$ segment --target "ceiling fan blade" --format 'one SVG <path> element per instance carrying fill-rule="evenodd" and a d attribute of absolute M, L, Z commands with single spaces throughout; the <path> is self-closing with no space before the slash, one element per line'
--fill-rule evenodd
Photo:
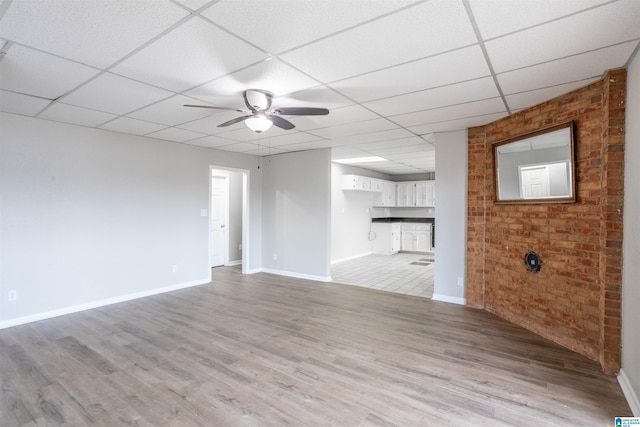
<path fill-rule="evenodd" d="M 223 107 L 211 106 L 202 105 L 184 104 L 185 107 L 205 108 L 210 109 L 215 109 L 233 111 L 245 113 L 249 112 L 247 110 L 234 108 Z"/>
<path fill-rule="evenodd" d="M 286 108 L 278 108 L 273 110 L 274 113 L 282 115 L 329 115 L 329 110 L 325 108 L 301 107 L 292 107 Z"/>
<path fill-rule="evenodd" d="M 217 126 L 220 127 L 226 127 L 243 121 L 251 117 L 253 117 L 253 115 L 246 115 L 248 116 L 243 116 L 230 120 L 219 125 Z"/>
<path fill-rule="evenodd" d="M 295 125 L 289 121 L 278 116 L 274 115 L 265 115 L 265 117 L 269 120 L 276 126 L 280 128 L 285 130 L 289 130 L 295 128 Z"/>

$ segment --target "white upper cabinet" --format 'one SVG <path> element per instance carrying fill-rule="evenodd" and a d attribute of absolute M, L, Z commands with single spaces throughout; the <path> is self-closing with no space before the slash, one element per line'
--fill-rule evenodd
<path fill-rule="evenodd" d="M 412 182 L 401 182 L 397 183 L 397 206 L 404 207 L 435 207 L 435 181 L 414 181 Z"/>
<path fill-rule="evenodd" d="M 435 181 L 420 181 L 416 183 L 416 206 L 422 206 L 431 207 L 435 206 Z"/>
<path fill-rule="evenodd" d="M 435 181 L 417 181 L 395 182 L 352 174 L 342 175 L 342 190 L 356 190 L 374 192 L 373 201 L 373 206 L 388 207 L 435 207 Z"/>
<path fill-rule="evenodd" d="M 353 190 L 370 191 L 371 186 L 370 182 L 370 178 L 362 176 L 356 175 L 343 175 L 342 180 L 342 188 L 345 190 Z"/>
<path fill-rule="evenodd" d="M 374 198 L 373 202 L 374 206 L 388 207 L 392 207 L 396 206 L 396 183 L 390 181 L 380 180 L 382 184 L 382 189 L 380 193 L 374 194 Z"/>
<path fill-rule="evenodd" d="M 376 192 L 379 193 L 383 192 L 383 180 L 374 178 L 369 178 L 370 184 L 370 191 Z"/>
<path fill-rule="evenodd" d="M 362 191 L 383 192 L 383 180 L 359 175 L 350 174 L 348 175 L 342 175 L 342 190 L 358 190 Z"/>
<path fill-rule="evenodd" d="M 415 182 L 401 182 L 396 184 L 396 189 L 397 201 L 396 206 L 401 207 L 410 207 L 415 206 Z"/>

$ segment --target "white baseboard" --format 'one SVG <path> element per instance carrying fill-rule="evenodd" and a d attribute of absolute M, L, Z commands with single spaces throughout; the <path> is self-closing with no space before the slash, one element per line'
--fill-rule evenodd
<path fill-rule="evenodd" d="M 240 265 L 242 264 L 242 260 L 233 260 L 235 261 L 230 261 L 225 265 L 228 266 L 233 266 Z"/>
<path fill-rule="evenodd" d="M 433 294 L 432 298 L 431 299 L 435 301 L 445 302 L 450 303 L 461 305 L 466 305 L 466 298 L 454 297 L 445 295 L 437 294 Z"/>
<path fill-rule="evenodd" d="M 316 281 L 325 282 L 331 282 L 331 276 L 320 276 L 312 275 L 301 273 L 279 270 L 275 269 L 262 268 L 261 271 L 267 273 L 285 276 Z"/>
<path fill-rule="evenodd" d="M 640 417 L 640 400 L 624 370 L 621 369 L 618 375 L 618 381 L 620 385 L 634 416 L 636 417 Z"/>
<path fill-rule="evenodd" d="M 370 250 L 369 252 L 359 254 L 339 259 L 331 261 L 331 265 L 332 265 L 352 260 L 366 256 L 373 254 Z"/>
<path fill-rule="evenodd" d="M 204 284 L 211 282 L 210 278 L 203 279 L 182 283 L 135 293 L 127 294 L 119 296 L 90 302 L 67 307 L 8 320 L 0 322 L 0 329 L 3 329 L 42 320 L 95 308 L 145 297 L 164 293 Z"/>

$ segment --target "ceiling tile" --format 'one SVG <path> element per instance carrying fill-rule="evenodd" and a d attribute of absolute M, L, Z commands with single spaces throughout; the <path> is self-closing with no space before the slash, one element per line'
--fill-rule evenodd
<path fill-rule="evenodd" d="M 424 146 L 434 147 L 423 139 L 417 136 L 413 136 L 413 137 L 390 140 L 372 142 L 357 144 L 356 147 L 362 150 L 367 151 L 375 150 L 398 147 L 411 146 L 420 146 L 415 149 L 421 148 Z"/>
<path fill-rule="evenodd" d="M 313 149 L 330 148 L 331 146 L 331 142 L 324 140 L 318 140 L 316 141 L 311 141 L 281 146 L 277 147 L 277 148 L 291 152 L 292 151 L 315 150 Z"/>
<path fill-rule="evenodd" d="M 289 151 L 278 149 L 279 148 L 268 147 L 264 147 L 260 146 L 260 147 L 254 150 L 250 150 L 243 153 L 245 154 L 257 156 L 268 156 L 282 154 L 287 152 Z"/>
<path fill-rule="evenodd" d="M 206 5 L 206 4 L 211 2 L 211 0 L 175 0 L 179 3 L 187 7 L 192 10 L 197 10 Z"/>
<path fill-rule="evenodd" d="M 262 60 L 266 58 L 266 54 L 200 18 L 195 17 L 162 37 L 113 68 L 113 72 L 168 89 L 179 92 L 189 89 L 221 76 Z"/>
<path fill-rule="evenodd" d="M 211 110 L 207 109 L 184 107 L 185 104 L 196 104 L 199 102 L 192 98 L 180 95 L 177 95 L 129 114 L 128 116 L 151 122 L 172 126 L 199 119 L 211 115 Z"/>
<path fill-rule="evenodd" d="M 0 91 L 0 111 L 11 113 L 33 116 L 45 108 L 51 101 L 39 98 L 1 90 Z"/>
<path fill-rule="evenodd" d="M 438 108 L 400 115 L 390 117 L 391 120 L 400 125 L 406 127 L 421 125 L 455 119 L 477 116 L 489 113 L 506 112 L 506 108 L 501 98 L 497 97 L 473 102 L 464 103 L 446 107 Z"/>
<path fill-rule="evenodd" d="M 433 151 L 431 144 L 427 144 L 425 141 L 424 146 L 410 145 L 384 148 L 380 148 L 372 150 L 367 150 L 367 151 L 381 156 L 385 156 L 391 154 L 397 154 L 408 153 L 421 155 L 426 152 Z"/>
<path fill-rule="evenodd" d="M 313 107 L 328 108 L 331 112 L 335 109 L 352 105 L 356 103 L 329 87 L 324 85 L 303 90 L 283 96 L 278 99 L 278 103 L 283 106 L 292 107 Z"/>
<path fill-rule="evenodd" d="M 165 129 L 155 132 L 148 134 L 149 137 L 177 142 L 183 142 L 192 140 L 204 137 L 205 135 L 198 133 L 177 128 L 165 128 Z"/>
<path fill-rule="evenodd" d="M 336 137 L 332 138 L 332 142 L 337 145 L 350 144 L 363 144 L 368 142 L 383 141 L 389 141 L 398 139 L 411 137 L 415 135 L 405 129 L 397 128 L 392 129 L 347 136 L 348 137 Z"/>
<path fill-rule="evenodd" d="M 559 96 L 580 88 L 587 86 L 600 80 L 602 78 L 596 78 L 573 82 L 531 91 L 528 91 L 506 96 L 506 99 L 512 112 L 539 104 L 547 101 Z"/>
<path fill-rule="evenodd" d="M 240 107 L 245 108 L 242 95 L 246 89 L 262 89 L 274 93 L 274 106 L 280 106 L 278 97 L 290 93 L 317 86 L 318 82 L 310 78 L 288 65 L 277 59 L 270 59 L 253 66 L 215 80 L 209 83 L 185 92 L 185 95 L 204 100 L 218 106 Z"/>
<path fill-rule="evenodd" d="M 217 126 L 242 115 L 244 114 L 242 113 L 234 111 L 229 111 L 210 109 L 206 109 L 201 111 L 210 113 L 202 118 L 192 121 L 180 124 L 178 127 L 189 130 L 202 133 L 214 135 L 230 132 L 229 127 L 219 127 Z"/>
<path fill-rule="evenodd" d="M 341 108 L 332 109 L 329 115 L 325 116 L 304 116 L 290 117 L 289 120 L 295 124 L 296 128 L 303 130 L 307 130 L 323 128 L 351 123 L 379 118 L 379 116 L 367 109 L 359 105 L 353 105 Z"/>
<path fill-rule="evenodd" d="M 75 1 L 28 0 L 30 1 L 13 1 L 2 19 L 0 30 L 0 37 L 40 50 L 79 62 L 98 67 L 106 67 L 153 38 L 186 16 L 188 12 L 168 1 L 115 1 L 109 0 Z"/>
<path fill-rule="evenodd" d="M 115 118 L 115 115 L 99 111 L 79 107 L 58 102 L 53 105 L 38 116 L 41 118 L 84 126 L 95 127 L 99 125 Z"/>
<path fill-rule="evenodd" d="M 602 69 L 623 67 L 637 46 L 638 42 L 630 42 L 614 46 L 537 65 L 500 74 L 497 77 L 504 94 L 510 94 L 596 77 L 602 77 Z"/>
<path fill-rule="evenodd" d="M 104 73 L 64 98 L 64 102 L 78 106 L 109 112 L 115 114 L 124 114 L 173 95 L 171 92 L 109 73 Z M 135 93 L 135 97 L 130 95 Z"/>
<path fill-rule="evenodd" d="M 378 119 L 370 120 L 351 123 L 313 130 L 313 134 L 321 136 L 325 138 L 343 137 L 353 135 L 397 128 L 398 127 L 387 119 L 380 118 Z"/>
<path fill-rule="evenodd" d="M 365 103 L 365 106 L 378 113 L 384 116 L 391 116 L 430 109 L 498 97 L 499 93 L 492 78 L 487 77 L 479 79 L 450 85 L 385 99 L 373 102 Z"/>
<path fill-rule="evenodd" d="M 306 142 L 314 141 L 323 140 L 321 137 L 304 132 L 294 131 L 296 130 L 291 130 L 286 133 L 273 137 L 262 138 L 260 143 L 272 147 L 277 147 L 284 146 Z"/>
<path fill-rule="evenodd" d="M 250 143 L 244 142 L 238 142 L 230 145 L 224 146 L 224 151 L 240 152 L 242 153 L 250 151 L 259 150 L 260 146 L 257 144 Z"/>
<path fill-rule="evenodd" d="M 336 160 L 354 158 L 369 156 L 369 153 L 361 150 L 353 146 L 344 146 L 342 147 L 336 147 L 331 149 L 332 156 L 332 160 Z"/>
<path fill-rule="evenodd" d="M 640 1 L 630 0 L 621 0 L 543 25 L 493 40 L 486 43 L 486 48 L 495 71 L 499 73 L 549 61 L 631 40 L 640 38 Z M 555 40 L 559 42 L 549 42 Z"/>
<path fill-rule="evenodd" d="M 227 0 L 218 2 L 201 14 L 246 40 L 273 54 L 279 53 L 310 42 L 398 9 L 415 2 L 415 0 L 396 0 L 392 1 L 358 0 L 290 1 L 274 1 L 254 0 L 232 1 Z"/>
<path fill-rule="evenodd" d="M 490 72 L 479 44 L 469 47 L 438 55 L 337 82 L 329 85 L 341 93 L 359 102 L 364 102 L 437 87 L 468 80 L 489 76 Z"/>
<path fill-rule="evenodd" d="M 610 0 L 532 0 L 524 1 L 502 0 L 469 0 L 473 15 L 479 30 L 484 40 L 527 28 L 593 7 L 599 4 L 605 3 Z"/>
<path fill-rule="evenodd" d="M 317 42 L 285 54 L 281 58 L 321 81 L 334 81 L 365 73 L 477 43 L 476 37 L 461 1 L 433 0 L 413 7 Z"/>
<path fill-rule="evenodd" d="M 213 148 L 223 147 L 237 143 L 237 141 L 235 141 L 219 137 L 220 136 L 208 136 L 194 140 L 188 142 L 191 144 Z"/>
<path fill-rule="evenodd" d="M 145 135 L 149 133 L 158 131 L 166 127 L 165 126 L 145 121 L 134 119 L 127 117 L 120 117 L 100 126 L 100 128 L 107 130 L 129 134 L 141 135 Z"/>
<path fill-rule="evenodd" d="M 29 95 L 45 98 L 51 100 L 56 99 L 97 74 L 99 70 L 16 44 L 12 44 L 0 62 L 0 88 Z"/>
<path fill-rule="evenodd" d="M 423 125 L 410 127 L 409 129 L 420 135 L 429 133 L 446 132 L 462 130 L 472 127 L 484 125 L 505 117 L 509 114 L 505 113 L 496 113 L 454 120 L 446 121 Z"/>

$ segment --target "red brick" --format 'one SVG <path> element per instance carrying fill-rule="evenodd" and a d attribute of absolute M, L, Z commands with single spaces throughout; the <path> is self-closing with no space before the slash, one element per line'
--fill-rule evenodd
<path fill-rule="evenodd" d="M 482 308 L 539 334 L 599 362 L 606 373 L 616 373 L 620 365 L 620 305 L 622 220 L 625 126 L 625 113 L 626 69 L 612 70 L 603 80 L 492 123 L 468 129 L 469 152 L 468 156 L 467 305 Z M 495 185 L 493 171 L 492 144 L 563 122 L 574 119 L 576 143 L 576 184 L 577 202 L 573 204 L 512 205 L 495 203 Z M 538 273 L 527 272 L 523 260 L 524 252 L 534 249 L 541 255 L 543 269 Z"/>

